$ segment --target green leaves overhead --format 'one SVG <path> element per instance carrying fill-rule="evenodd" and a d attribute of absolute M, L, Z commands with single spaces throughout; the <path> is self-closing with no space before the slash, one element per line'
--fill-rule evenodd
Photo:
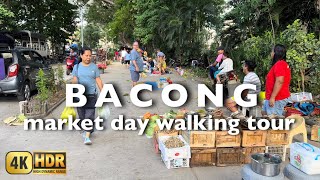
<path fill-rule="evenodd" d="M 7 30 L 11 28 L 12 28 L 13 25 L 14 13 L 9 10 L 4 4 L 0 4 L 0 24 L 3 30 Z"/>
<path fill-rule="evenodd" d="M 186 0 L 174 1 L 164 0 L 160 1 L 154 0 L 134 0 L 134 9 L 136 10 L 134 32 L 134 36 L 142 41 L 147 47 L 154 48 L 161 48 L 168 51 L 173 50 L 175 55 L 178 60 L 182 60 L 184 58 L 188 58 L 192 52 L 192 47 L 198 46 L 198 52 L 200 52 L 201 46 L 204 44 L 203 39 L 204 34 L 200 33 L 203 32 L 205 27 L 212 27 L 218 23 L 223 9 L 222 6 L 224 2 L 223 0 L 205 0 L 201 1 L 193 0 Z"/>
<path fill-rule="evenodd" d="M 17 30 L 25 29 L 40 33 L 45 35 L 53 44 L 61 46 L 61 43 L 64 42 L 67 37 L 72 34 L 75 29 L 75 25 L 74 20 L 76 16 L 76 11 L 77 7 L 71 4 L 65 0 L 27 0 L 29 1 L 21 0 L 11 0 L 9 1 L 2 1 L 14 15 L 14 19 L 10 19 L 14 25 L 13 29 L 19 29 Z"/>

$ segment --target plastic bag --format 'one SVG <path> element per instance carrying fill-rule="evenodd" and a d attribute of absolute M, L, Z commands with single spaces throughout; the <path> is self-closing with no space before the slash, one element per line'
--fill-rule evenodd
<path fill-rule="evenodd" d="M 155 130 L 155 128 L 157 125 L 157 123 L 155 122 L 149 122 L 146 129 L 145 133 L 147 138 L 152 138 Z"/>
<path fill-rule="evenodd" d="M 68 119 L 69 115 L 72 115 L 72 118 L 75 119 L 76 117 L 76 112 L 74 107 L 65 107 L 60 117 L 62 119 Z"/>
<path fill-rule="evenodd" d="M 105 103 L 102 107 L 98 107 L 97 110 L 98 115 L 100 118 L 105 120 L 109 118 L 110 114 L 111 114 L 109 106 L 106 104 Z"/>

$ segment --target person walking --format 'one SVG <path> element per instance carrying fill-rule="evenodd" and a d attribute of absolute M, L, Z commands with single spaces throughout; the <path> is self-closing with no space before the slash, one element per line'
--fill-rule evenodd
<path fill-rule="evenodd" d="M 139 44 L 136 40 L 133 44 L 133 48 L 130 53 L 130 59 L 131 61 L 129 69 L 130 71 L 132 83 L 132 86 L 135 86 L 139 80 L 140 78 L 140 72 L 144 71 L 143 70 L 143 61 L 141 56 L 139 52 Z"/>
<path fill-rule="evenodd" d="M 73 76 L 72 83 L 75 84 L 82 84 L 85 88 L 85 95 L 87 99 L 87 102 L 85 106 L 77 108 L 78 116 L 80 120 L 86 119 L 90 119 L 92 122 L 92 124 L 94 124 L 93 120 L 95 119 L 95 104 L 97 100 L 97 85 L 99 89 L 101 92 L 103 85 L 102 81 L 101 79 L 99 70 L 97 66 L 91 62 L 92 51 L 89 47 L 84 47 L 81 52 L 81 54 L 82 62 L 76 65 L 73 70 L 72 74 Z M 93 130 L 83 132 L 84 144 L 88 145 L 92 144 L 92 140 L 91 142 L 90 137 L 91 133 L 95 130 L 91 129 Z"/>
<path fill-rule="evenodd" d="M 121 52 L 121 58 L 122 64 L 126 64 L 125 59 L 125 58 L 128 53 L 126 49 L 127 48 L 123 48 L 123 50 Z"/>
<path fill-rule="evenodd" d="M 286 60 L 286 49 L 284 45 L 277 44 L 274 48 L 271 54 L 272 60 L 272 66 L 266 77 L 266 99 L 264 103 L 263 110 L 263 115 L 272 115 L 283 116 L 284 108 L 287 104 L 289 102 L 290 92 L 289 88 L 291 79 L 291 71 L 289 66 Z"/>

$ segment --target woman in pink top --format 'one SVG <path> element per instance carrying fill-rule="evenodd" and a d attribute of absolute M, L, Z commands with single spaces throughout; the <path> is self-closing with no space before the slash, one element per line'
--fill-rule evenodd
<path fill-rule="evenodd" d="M 214 63 L 209 66 L 210 76 L 211 80 L 214 82 L 214 78 L 215 80 L 214 75 L 215 73 L 218 69 L 218 63 L 221 63 L 222 61 L 224 50 L 224 48 L 222 47 L 220 47 L 216 50 L 218 51 L 218 55 Z"/>

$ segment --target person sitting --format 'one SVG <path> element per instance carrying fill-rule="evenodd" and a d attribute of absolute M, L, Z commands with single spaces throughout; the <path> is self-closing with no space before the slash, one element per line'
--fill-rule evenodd
<path fill-rule="evenodd" d="M 166 69 L 165 54 L 161 52 L 157 54 L 158 60 L 158 64 L 157 62 L 158 66 L 158 70 L 159 70 L 161 74 L 165 74 L 166 73 Z"/>
<path fill-rule="evenodd" d="M 75 60 L 74 63 L 74 65 L 81 63 L 78 61 L 78 55 L 75 48 L 71 47 L 73 48 L 70 48 L 70 55 L 69 53 L 70 58 Z"/>
<path fill-rule="evenodd" d="M 221 83 L 220 78 L 221 75 L 226 74 L 231 71 L 233 70 L 233 60 L 228 57 L 228 53 L 226 52 L 224 52 L 222 60 L 222 64 L 219 66 L 218 71 L 215 72 L 215 77 L 217 81 L 217 83 Z"/>
<path fill-rule="evenodd" d="M 211 80 L 214 81 L 215 77 L 214 75 L 216 71 L 217 71 L 219 66 L 221 63 L 223 56 L 224 52 L 224 48 L 222 47 L 218 47 L 217 49 L 218 55 L 214 63 L 213 63 L 209 66 L 210 76 Z"/>
<path fill-rule="evenodd" d="M 255 94 L 259 95 L 259 94 L 261 90 L 261 82 L 258 76 L 254 71 L 254 70 L 256 67 L 256 63 L 253 61 L 244 61 L 242 66 L 245 76 L 243 80 L 243 84 L 251 84 L 256 85 L 256 90 L 244 90 L 242 94 L 241 95 L 243 99 L 246 99 L 247 95 L 250 94 Z M 226 107 L 232 112 L 231 117 L 238 117 L 236 118 L 243 117 L 243 116 L 238 110 L 238 108 L 234 100 L 230 98 L 226 100 Z"/>
<path fill-rule="evenodd" d="M 155 67 L 155 64 L 153 60 L 151 59 L 153 58 L 148 58 L 148 62 L 150 66 L 150 71 L 152 74 Z"/>

